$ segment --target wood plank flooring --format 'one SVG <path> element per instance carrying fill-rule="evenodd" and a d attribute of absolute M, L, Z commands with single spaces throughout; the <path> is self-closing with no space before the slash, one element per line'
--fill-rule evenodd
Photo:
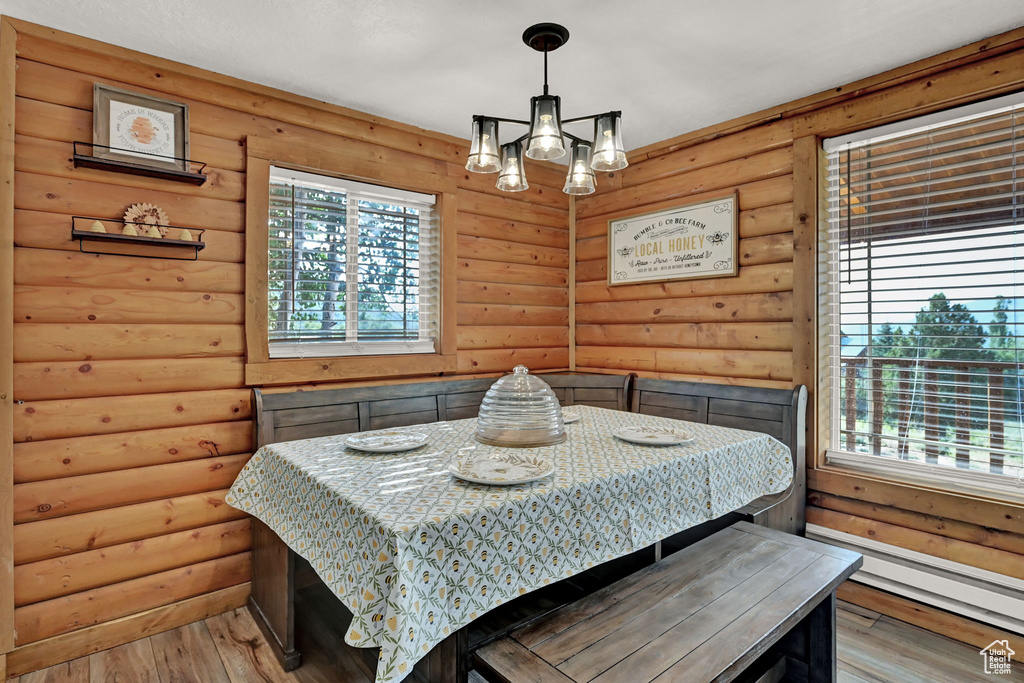
<path fill-rule="evenodd" d="M 240 609 L 11 680 L 18 683 L 373 683 L 363 664 L 335 645 L 340 637 L 333 626 L 299 604 L 297 632 L 304 665 L 287 675 L 279 669 L 258 629 L 246 610 Z M 989 683 L 1024 683 L 1024 661 L 1014 661 L 1011 676 L 989 676 L 984 674 L 978 649 L 848 603 L 840 603 L 838 622 L 839 683 Z"/>

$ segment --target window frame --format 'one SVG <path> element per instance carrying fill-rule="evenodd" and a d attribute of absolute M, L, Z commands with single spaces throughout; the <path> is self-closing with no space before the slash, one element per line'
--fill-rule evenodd
<path fill-rule="evenodd" d="M 431 354 L 435 352 L 439 312 L 438 291 L 430 291 L 424 296 L 419 296 L 416 307 L 420 321 L 426 323 L 423 327 L 417 326 L 416 338 L 408 337 L 404 324 L 401 334 L 389 339 L 376 339 L 371 333 L 361 334 L 358 318 L 361 302 L 358 268 L 361 256 L 362 229 L 359 225 L 360 216 L 374 209 L 364 209 L 363 202 L 383 202 L 417 209 L 417 260 L 424 260 L 416 274 L 418 286 L 425 274 L 432 283 L 440 274 L 439 228 L 435 195 L 409 192 L 380 185 L 370 185 L 345 178 L 305 173 L 290 168 L 271 166 L 271 207 L 275 206 L 274 188 L 288 188 L 293 200 L 296 188 L 317 189 L 346 197 L 344 224 L 356 229 L 341 229 L 345 245 L 343 271 L 344 295 L 338 300 L 343 302 L 345 314 L 342 339 L 333 333 L 322 336 L 295 334 L 284 340 L 274 338 L 274 331 L 270 331 L 270 358 L 334 357 L 372 355 Z M 407 234 L 407 215 L 403 220 L 402 235 Z M 305 211 L 305 199 L 298 199 L 299 205 Z M 293 222 L 290 230 L 293 240 L 295 227 Z M 279 224 L 271 232 L 283 229 Z"/>
<path fill-rule="evenodd" d="M 434 162 L 414 155 L 390 150 L 384 155 L 366 153 L 371 144 L 345 140 L 329 147 L 309 138 L 283 139 L 249 136 L 246 140 L 245 324 L 246 346 L 245 380 L 247 385 L 256 386 L 422 375 L 437 375 L 457 371 L 456 336 L 456 184 L 453 178 L 423 170 L 424 163 L 432 167 Z M 435 196 L 439 236 L 440 278 L 438 332 L 434 353 L 425 353 L 288 358 L 270 358 L 268 333 L 269 193 L 271 166 L 371 183 Z"/>
<path fill-rule="evenodd" d="M 833 405 L 836 396 L 831 369 L 832 356 L 829 340 L 829 305 L 832 295 L 831 253 L 827 247 L 830 226 L 828 216 L 828 181 L 826 139 L 834 146 L 853 140 L 870 139 L 913 130 L 999 108 L 1007 102 L 1019 102 L 1024 96 L 1023 90 L 997 98 L 933 107 L 920 114 L 880 122 L 876 125 L 832 131 L 830 135 L 814 134 L 799 139 L 814 144 L 814 174 L 807 174 L 807 192 L 813 186 L 808 205 L 813 201 L 814 230 L 815 294 L 817 298 L 814 328 L 818 352 L 815 365 L 815 373 L 818 392 L 815 402 L 815 437 L 813 467 L 823 472 L 855 477 L 865 483 L 873 481 L 933 490 L 974 499 L 997 500 L 1019 505 L 1024 499 L 1024 469 L 1017 477 L 911 461 L 892 460 L 876 455 L 852 452 L 833 448 L 833 419 L 842 412 Z"/>

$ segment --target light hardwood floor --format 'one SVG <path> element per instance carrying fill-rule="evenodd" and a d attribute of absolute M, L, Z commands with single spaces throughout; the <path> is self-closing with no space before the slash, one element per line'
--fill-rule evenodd
<path fill-rule="evenodd" d="M 365 671 L 342 649 L 331 646 L 331 638 L 336 638 L 335 626 L 323 621 L 322 616 L 310 609 L 300 610 L 298 636 L 304 666 L 285 675 L 274 662 L 265 641 L 246 610 L 241 609 L 14 679 L 18 683 L 257 683 L 261 682 L 322 683 L 371 683 Z M 1024 683 L 1024 663 L 1014 662 L 1012 676 L 988 676 L 983 673 L 981 657 L 975 648 L 848 603 L 840 603 L 838 640 L 840 683 Z"/>

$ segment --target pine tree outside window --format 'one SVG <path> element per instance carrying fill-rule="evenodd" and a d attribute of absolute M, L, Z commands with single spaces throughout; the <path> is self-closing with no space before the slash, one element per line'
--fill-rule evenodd
<path fill-rule="evenodd" d="M 822 392 L 823 409 L 829 418 L 828 462 L 884 473 L 930 478 L 968 488 L 1024 492 L 1024 267 L 1024 96 L 1018 95 L 825 141 L 828 167 L 829 211 L 827 246 L 819 254 L 828 307 L 822 331 L 828 341 L 827 392 Z"/>

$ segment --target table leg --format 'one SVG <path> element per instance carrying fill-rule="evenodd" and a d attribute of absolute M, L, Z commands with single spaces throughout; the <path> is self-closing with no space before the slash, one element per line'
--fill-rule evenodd
<path fill-rule="evenodd" d="M 435 646 L 414 668 L 415 676 L 421 683 L 468 683 L 469 663 L 468 638 L 468 628 L 464 627 L 460 629 Z"/>
<path fill-rule="evenodd" d="M 294 576 L 295 572 L 295 556 L 282 540 L 268 527 L 253 517 L 252 589 L 248 604 L 249 609 L 255 621 L 264 635 L 283 670 L 289 671 L 299 667 L 301 656 L 295 646 Z"/>
<path fill-rule="evenodd" d="M 836 596 L 833 590 L 806 618 L 808 629 L 808 683 L 836 683 L 837 679 L 836 609 Z"/>

